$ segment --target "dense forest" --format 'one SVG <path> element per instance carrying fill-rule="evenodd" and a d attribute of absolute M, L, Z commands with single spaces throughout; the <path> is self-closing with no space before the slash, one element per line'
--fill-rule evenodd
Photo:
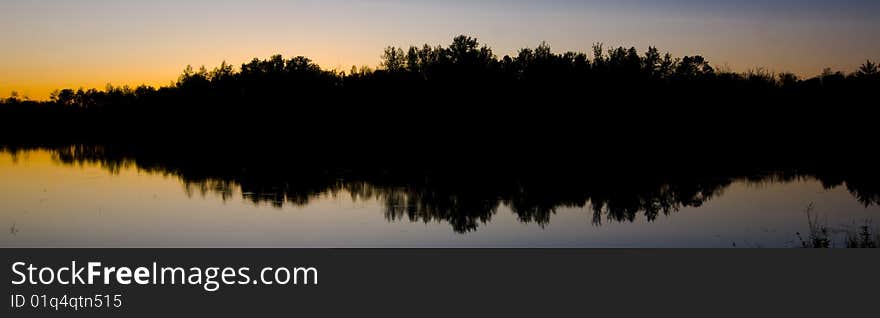
<path fill-rule="evenodd" d="M 568 52 L 555 54 L 547 44 L 520 50 L 516 56 L 498 57 L 491 48 L 470 37 L 458 36 L 448 46 L 387 47 L 378 70 L 364 68 L 343 72 L 324 70 L 306 57 L 255 59 L 236 68 L 226 62 L 213 69 L 187 67 L 173 86 L 110 87 L 103 90 L 63 89 L 53 93 L 50 101 L 29 101 L 11 97 L 0 104 L 0 144 L 66 143 L 143 145 L 149 143 L 173 149 L 226 149 L 230 144 L 243 149 L 275 149 L 281 157 L 316 156 L 349 162 L 375 160 L 389 165 L 428 159 L 449 164 L 481 161 L 514 165 L 536 161 L 605 161 L 619 164 L 622 157 L 642 165 L 649 156 L 651 164 L 717 164 L 719 159 L 735 164 L 771 159 L 778 161 L 869 161 L 863 152 L 877 145 L 873 116 L 880 80 L 877 64 L 868 61 L 852 74 L 830 71 L 806 80 L 789 73 L 774 74 L 761 70 L 739 73 L 717 70 L 702 56 L 674 57 L 653 47 L 641 54 L 634 48 L 606 48 L 596 43 L 592 53 Z"/>
<path fill-rule="evenodd" d="M 50 101 L 30 101 L 12 97 L 0 103 L 0 149 L 54 149 L 66 163 L 98 162 L 110 169 L 133 162 L 141 169 L 180 177 L 188 187 L 211 189 L 226 196 L 237 186 L 257 203 L 304 204 L 317 194 L 343 190 L 363 197 L 380 196 L 388 204 L 386 218 L 449 222 L 457 232 L 471 231 L 491 217 L 502 203 L 510 206 L 522 221 L 544 224 L 557 208 L 592 204 L 593 222 L 632 220 L 642 212 L 648 219 L 708 201 L 736 180 L 766 181 L 813 177 L 828 187 L 844 186 L 863 204 L 877 204 L 877 138 L 875 110 L 880 81 L 878 66 L 869 60 L 851 74 L 830 71 L 806 80 L 789 73 L 774 74 L 760 70 L 740 73 L 718 70 L 702 56 L 674 57 L 653 47 L 641 54 L 634 48 L 605 48 L 598 43 L 590 54 L 577 52 L 555 53 L 545 44 L 500 58 L 474 38 L 459 35 L 449 46 L 386 47 L 379 70 L 353 68 L 350 72 L 325 71 L 306 57 L 255 59 L 236 68 L 226 62 L 213 69 L 187 67 L 174 85 L 163 87 L 108 87 L 104 90 L 63 89 L 53 93 Z"/>
<path fill-rule="evenodd" d="M 867 60 L 856 72 L 848 74 L 827 69 L 818 76 L 802 79 L 791 73 L 776 74 L 760 69 L 739 73 L 717 70 L 703 56 L 674 57 L 653 47 L 640 54 L 634 47 L 605 49 L 602 44 L 595 44 L 592 53 L 574 52 L 554 53 L 548 44 L 544 43 L 535 48 L 522 48 L 516 56 L 497 57 L 492 49 L 467 36 L 458 36 L 447 46 L 387 47 L 381 57 L 380 69 L 352 67 L 349 73 L 323 69 L 306 57 L 300 56 L 287 59 L 278 54 L 263 60 L 255 59 L 236 68 L 225 62 L 213 69 L 186 67 L 174 85 L 163 87 L 140 86 L 133 88 L 108 85 L 104 90 L 90 89 L 61 89 L 52 93 L 51 100 L 42 102 L 23 99 L 16 94 L 2 101 L 5 108 L 20 106 L 98 109 L 155 106 L 160 103 L 216 104 L 272 102 L 278 104 L 292 104 L 324 93 L 325 102 L 353 94 L 359 98 L 380 94 L 406 94 L 427 89 L 460 89 L 456 94 L 492 95 L 496 98 L 503 98 L 502 93 L 519 92 L 524 95 L 530 90 L 565 92 L 610 89 L 617 91 L 643 90 L 674 93 L 729 92 L 768 94 L 772 91 L 786 95 L 826 92 L 850 92 L 866 89 L 877 89 L 880 84 L 880 72 L 876 63 Z"/>

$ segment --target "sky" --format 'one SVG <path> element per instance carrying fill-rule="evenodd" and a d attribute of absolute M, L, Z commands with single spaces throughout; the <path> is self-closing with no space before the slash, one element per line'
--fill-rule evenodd
<path fill-rule="evenodd" d="M 554 0 L 464 1 L 389 0 L 357 1 L 323 0 L 259 0 L 243 1 L 221 0 L 0 0 L 0 98 L 14 91 L 33 99 L 47 99 L 52 90 L 60 88 L 103 88 L 107 85 L 167 85 L 176 79 L 186 65 L 214 67 L 224 60 L 234 65 L 275 54 L 309 57 L 326 69 L 348 70 L 354 65 L 377 66 L 383 47 L 449 43 L 458 34 L 473 36 L 493 48 L 500 57 L 546 41 L 556 52 L 569 50 L 589 52 L 596 41 L 609 46 L 635 46 L 641 52 L 654 45 L 677 56 L 702 54 L 712 65 L 737 72 L 761 67 L 774 72 L 790 71 L 806 77 L 818 74 L 826 67 L 849 72 L 868 59 L 880 61 L 880 0 L 746 0 L 732 1 L 710 0 L 602 0 L 586 1 Z"/>

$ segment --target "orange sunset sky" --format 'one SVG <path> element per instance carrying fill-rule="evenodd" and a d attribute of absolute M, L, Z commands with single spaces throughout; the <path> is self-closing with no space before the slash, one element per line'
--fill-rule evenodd
<path fill-rule="evenodd" d="M 850 72 L 867 59 L 880 60 L 879 1 L 863 0 L 823 1 L 816 0 L 744 1 L 697 0 L 501 1 L 413 1 L 391 0 L 361 1 L 222 1 L 37 0 L 29 1 L 5 0 L 0 5 L 0 98 L 14 91 L 33 99 L 47 99 L 51 91 L 61 88 L 103 88 L 108 83 L 115 85 L 166 85 L 175 80 L 186 65 L 214 67 L 224 60 L 236 66 L 255 57 L 265 58 L 273 54 L 308 56 L 326 69 L 348 70 L 353 65 L 377 66 L 382 49 L 388 45 L 448 44 L 456 34 L 475 36 L 501 56 L 547 41 L 555 51 L 574 50 L 588 52 L 595 41 L 611 46 L 634 46 L 643 52 L 650 44 L 675 55 L 703 54 L 714 66 L 738 71 L 761 67 L 774 71 L 791 71 L 803 76 L 817 75 L 824 67 Z"/>

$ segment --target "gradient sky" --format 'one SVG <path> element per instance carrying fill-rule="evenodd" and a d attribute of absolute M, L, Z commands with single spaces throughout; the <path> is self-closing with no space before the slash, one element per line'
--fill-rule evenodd
<path fill-rule="evenodd" d="M 588 52 L 593 42 L 604 42 L 608 46 L 636 46 L 641 52 L 650 44 L 677 55 L 702 54 L 715 66 L 741 71 L 761 66 L 773 71 L 791 71 L 803 75 L 817 75 L 825 66 L 850 72 L 867 59 L 880 60 L 880 0 L 782 0 L 696 1 L 601 0 L 587 1 L 552 0 L 472 1 L 378 0 L 372 1 L 188 0 L 0 0 L 0 96 L 8 96 L 13 89 L 34 99 L 45 99 L 55 88 L 104 87 L 108 82 L 117 85 L 165 85 L 176 79 L 186 64 L 215 66 L 224 60 L 236 65 L 256 57 L 263 58 L 275 53 L 308 56 L 325 68 L 347 70 L 353 65 L 377 66 L 383 47 L 390 45 L 448 44 L 456 34 L 472 35 L 494 48 L 498 55 L 514 54 L 518 48 L 535 46 L 545 40 L 557 51 L 575 50 Z"/>

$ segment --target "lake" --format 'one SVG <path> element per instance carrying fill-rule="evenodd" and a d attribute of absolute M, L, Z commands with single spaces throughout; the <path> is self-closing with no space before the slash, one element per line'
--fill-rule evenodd
<path fill-rule="evenodd" d="M 601 247 L 799 247 L 798 233 L 809 233 L 807 210 L 830 229 L 838 245 L 844 234 L 880 216 L 874 184 L 860 187 L 854 182 L 809 174 L 766 172 L 759 175 L 731 175 L 653 183 L 630 187 L 604 178 L 568 180 L 564 184 L 518 180 L 507 182 L 422 182 L 423 176 L 398 177 L 349 172 L 334 173 L 317 181 L 314 176 L 288 173 L 274 179 L 250 172 L 221 177 L 193 168 L 199 165 L 169 163 L 153 158 L 114 158 L 110 155 L 40 148 L 0 152 L 0 226 L 4 228 L 0 246 L 7 247 Z"/>

